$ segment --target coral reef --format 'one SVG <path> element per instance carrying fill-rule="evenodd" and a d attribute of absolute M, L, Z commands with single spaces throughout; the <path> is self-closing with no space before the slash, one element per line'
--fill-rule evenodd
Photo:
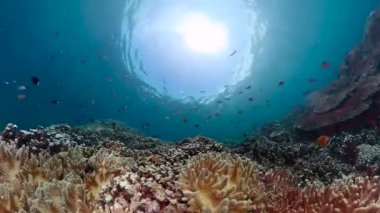
<path fill-rule="evenodd" d="M 247 138 L 243 144 L 228 148 L 209 138 L 200 136 L 185 139 L 176 143 L 166 143 L 160 142 L 148 149 L 140 149 L 140 144 L 130 148 L 132 141 L 126 141 L 125 135 L 129 135 L 129 140 L 144 144 L 151 139 L 125 129 L 118 131 L 108 130 L 107 134 L 90 143 L 95 135 L 101 135 L 98 127 L 85 130 L 63 125 L 59 125 L 27 131 L 18 129 L 16 125 L 8 124 L 2 134 L 0 142 L 0 212 L 82 212 L 86 213 L 95 212 L 101 213 L 120 212 L 257 212 L 379 212 L 380 180 L 376 175 L 379 171 L 380 161 L 377 151 L 379 138 L 376 130 L 364 130 L 356 134 L 343 133 L 332 138 L 329 146 L 321 148 L 312 144 L 308 141 L 299 141 L 292 130 L 281 124 L 270 125 L 253 137 Z M 54 149 L 48 144 L 53 142 Z M 342 174 L 350 175 L 345 178 Z"/>
<path fill-rule="evenodd" d="M 380 114 L 380 99 L 379 95 L 380 87 L 380 47 L 378 33 L 380 30 L 380 10 L 373 11 L 369 18 L 366 29 L 363 43 L 347 54 L 346 58 L 340 69 L 339 78 L 326 88 L 316 93 L 308 102 L 306 109 L 299 117 L 296 126 L 303 131 L 310 131 L 327 134 L 331 134 L 345 130 L 351 130 L 371 126 L 379 126 L 378 117 Z"/>

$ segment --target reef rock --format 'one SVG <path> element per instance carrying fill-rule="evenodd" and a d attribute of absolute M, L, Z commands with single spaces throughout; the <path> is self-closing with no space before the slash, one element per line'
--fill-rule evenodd
<path fill-rule="evenodd" d="M 325 88 L 315 94 L 308 102 L 305 111 L 299 117 L 295 127 L 305 131 L 315 131 L 329 133 L 334 133 L 338 131 L 358 129 L 367 126 L 377 126 L 380 113 L 380 41 L 379 35 L 380 31 L 380 8 L 370 14 L 364 36 L 363 43 L 348 53 L 341 67 L 338 79 Z"/>

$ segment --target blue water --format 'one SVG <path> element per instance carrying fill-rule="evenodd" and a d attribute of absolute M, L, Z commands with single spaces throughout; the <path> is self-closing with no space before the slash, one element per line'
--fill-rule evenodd
<path fill-rule="evenodd" d="M 200 134 L 224 140 L 242 138 L 244 133 L 250 133 L 265 123 L 283 118 L 291 113 L 295 107 L 302 105 L 305 99 L 304 92 L 310 90 L 318 90 L 335 79 L 341 62 L 347 52 L 361 42 L 367 17 L 371 11 L 380 5 L 380 0 L 313 1 L 293 0 L 284 1 L 278 0 L 252 1 L 255 7 L 247 8 L 246 1 L 225 0 L 216 7 L 214 1 L 186 1 L 179 6 L 183 9 L 199 10 L 233 26 L 231 45 L 223 54 L 214 57 L 178 50 L 181 39 L 164 35 L 154 24 L 164 14 L 174 21 L 179 17 L 167 15 L 166 11 L 177 11 L 166 1 L 159 6 L 155 0 L 142 0 L 139 5 L 132 1 L 112 0 L 80 0 L 50 1 L 46 0 L 24 1 L 5 0 L 0 3 L 0 84 L 1 103 L 0 126 L 12 121 L 24 129 L 63 122 L 73 125 L 78 125 L 97 119 L 113 119 L 120 120 L 149 135 L 174 140 Z M 235 71 L 233 77 L 244 70 L 246 77 L 230 85 L 229 90 L 220 90 L 232 77 L 226 76 L 230 69 Z M 132 39 L 127 40 L 134 51 L 126 52 L 125 33 L 129 30 L 135 32 Z M 257 23 L 243 24 L 246 11 L 254 13 Z M 126 29 L 125 20 L 137 14 L 141 14 L 133 19 L 136 29 Z M 40 85 L 32 85 L 30 80 L 33 75 L 39 77 Z M 151 33 L 146 35 L 137 29 L 145 24 Z M 201 100 L 201 95 L 194 95 L 207 86 L 206 97 Z M 325 60 L 330 63 L 329 69 L 322 69 L 320 63 Z M 252 29 L 258 41 L 252 42 L 248 36 Z M 249 61 L 249 68 L 236 69 L 240 64 Z M 126 5 L 137 5 L 125 15 Z M 142 63 L 147 75 L 141 73 L 138 63 Z M 26 85 L 27 91 L 17 91 L 19 85 Z M 25 100 L 17 100 L 17 94 L 26 94 Z M 317 79 L 315 83 L 308 82 L 311 77 Z M 277 86 L 280 81 L 286 82 L 283 87 Z M 236 56 L 228 56 L 236 48 Z M 162 41 L 161 47 L 152 41 Z M 51 100 L 59 100 L 59 104 L 52 104 Z M 264 28 L 265 35 L 258 35 Z M 163 90 L 163 86 L 167 86 L 168 93 Z M 137 66 L 131 71 L 131 64 Z M 200 74 L 194 77 L 191 72 Z M 125 54 L 131 54 L 129 59 Z"/>

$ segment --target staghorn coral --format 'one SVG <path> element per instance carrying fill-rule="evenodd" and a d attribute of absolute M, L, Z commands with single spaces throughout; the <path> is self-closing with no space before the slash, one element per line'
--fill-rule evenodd
<path fill-rule="evenodd" d="M 252 161 L 242 158 L 237 155 L 233 155 L 225 153 L 208 153 L 193 157 L 182 171 L 180 175 L 179 186 L 183 191 L 185 198 L 189 203 L 191 212 L 246 212 L 258 208 L 259 201 L 262 195 L 259 189 L 259 185 L 256 177 L 257 173 L 256 166 Z"/>

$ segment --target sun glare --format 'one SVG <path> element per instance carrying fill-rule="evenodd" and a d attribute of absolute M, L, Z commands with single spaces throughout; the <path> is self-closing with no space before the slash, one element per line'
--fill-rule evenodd
<path fill-rule="evenodd" d="M 211 54 L 216 54 L 222 52 L 226 47 L 228 43 L 228 33 L 226 28 L 223 24 L 216 21 L 211 20 L 206 16 L 202 14 L 192 14 L 185 17 L 184 21 L 180 24 L 179 28 L 179 32 L 182 36 L 188 48 L 193 51 L 196 52 Z"/>

